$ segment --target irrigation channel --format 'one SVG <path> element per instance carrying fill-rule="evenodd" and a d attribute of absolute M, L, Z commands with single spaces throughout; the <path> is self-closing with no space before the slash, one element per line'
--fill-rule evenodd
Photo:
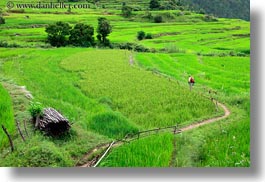
<path fill-rule="evenodd" d="M 110 143 L 105 144 L 98 146 L 91 150 L 79 161 L 78 162 L 76 166 L 79 167 L 97 167 L 100 163 L 107 155 L 112 148 L 117 147 L 123 144 L 123 143 L 127 143 L 141 138 L 150 136 L 152 134 L 156 134 L 162 132 L 173 132 L 174 135 L 190 130 L 194 129 L 201 126 L 227 118 L 231 113 L 229 109 L 223 104 L 213 99 L 212 100 L 216 105 L 217 107 L 221 107 L 224 111 L 224 115 L 204 120 L 201 121 L 178 129 L 178 126 L 171 126 L 163 128 L 158 128 L 150 130 L 141 131 L 135 134 L 128 134 L 122 139 L 113 141 Z M 88 161 L 86 162 L 80 165 L 80 161 Z"/>

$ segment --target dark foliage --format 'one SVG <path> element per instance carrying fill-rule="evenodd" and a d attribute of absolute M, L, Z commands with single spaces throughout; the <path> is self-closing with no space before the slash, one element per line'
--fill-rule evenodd
<path fill-rule="evenodd" d="M 192 9 L 196 11 L 204 12 L 208 14 L 212 14 L 219 17 L 234 18 L 238 18 L 246 20 L 250 20 L 250 1 L 248 0 L 199 0 L 181 0 L 182 3 L 187 5 Z"/>
<path fill-rule="evenodd" d="M 69 24 L 61 21 L 54 23 L 48 26 L 47 26 L 45 31 L 48 33 L 48 42 L 53 46 L 59 47 L 67 45 L 68 41 L 67 39 L 70 34 L 70 30 L 71 28 Z"/>
<path fill-rule="evenodd" d="M 69 42 L 73 45 L 76 46 L 86 47 L 90 47 L 94 45 L 94 36 L 93 38 L 94 32 L 94 28 L 88 25 L 86 25 L 82 23 L 79 23 L 74 26 L 74 27 L 70 32 Z"/>
<path fill-rule="evenodd" d="M 158 15 L 154 17 L 154 22 L 157 23 L 162 23 L 163 21 L 163 17 L 160 15 Z"/>
<path fill-rule="evenodd" d="M 137 34 L 137 39 L 140 40 L 141 40 L 145 39 L 145 32 L 143 31 L 139 31 Z"/>
<path fill-rule="evenodd" d="M 112 27 L 109 22 L 106 18 L 101 17 L 97 19 L 99 20 L 98 21 L 97 34 L 98 32 L 97 39 L 99 40 L 100 44 L 105 45 L 103 46 L 108 46 L 110 45 L 110 41 L 106 38 L 112 31 Z"/>
<path fill-rule="evenodd" d="M 145 39 L 153 39 L 153 35 L 151 33 L 147 33 L 145 37 Z"/>
<path fill-rule="evenodd" d="M 151 0 L 149 4 L 149 8 L 152 10 L 158 10 L 160 8 L 160 4 L 159 0 Z"/>
<path fill-rule="evenodd" d="M 151 50 L 141 45 L 133 43 L 128 42 L 126 43 L 115 44 L 114 47 L 116 48 L 129 50 L 133 50 L 137 52 L 155 52 L 155 50 Z"/>
<path fill-rule="evenodd" d="M 0 18 L 0 24 L 5 24 L 5 20 L 1 15 Z"/>

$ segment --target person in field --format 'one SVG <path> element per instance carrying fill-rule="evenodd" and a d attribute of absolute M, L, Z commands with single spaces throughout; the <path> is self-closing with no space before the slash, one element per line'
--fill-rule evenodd
<path fill-rule="evenodd" d="M 190 92 L 192 90 L 192 86 L 194 86 L 195 82 L 194 78 L 191 76 L 189 76 L 188 81 L 188 83 L 190 87 Z"/>

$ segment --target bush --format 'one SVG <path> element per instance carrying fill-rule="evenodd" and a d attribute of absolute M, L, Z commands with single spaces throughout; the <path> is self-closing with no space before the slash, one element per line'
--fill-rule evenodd
<path fill-rule="evenodd" d="M 39 114 L 40 116 L 43 115 L 43 109 L 44 109 L 41 103 L 37 102 L 33 102 L 31 103 L 30 104 L 30 108 L 28 109 L 33 119 L 34 118 L 36 118 Z"/>
<path fill-rule="evenodd" d="M 147 33 L 145 37 L 145 39 L 153 39 L 153 35 L 151 33 Z"/>
<path fill-rule="evenodd" d="M 157 23 L 162 23 L 163 21 L 163 17 L 160 15 L 158 15 L 154 17 L 154 22 Z"/>
<path fill-rule="evenodd" d="M 0 47 L 11 48 L 17 48 L 21 46 L 15 43 L 12 43 L 10 44 L 4 41 L 0 41 Z"/>
<path fill-rule="evenodd" d="M 140 45 L 133 43 L 128 42 L 126 43 L 115 44 L 114 48 L 115 47 L 121 49 L 133 50 L 139 52 L 151 52 L 151 50 L 141 45 Z M 153 48 L 152 52 L 156 52 L 155 48 L 154 50 Z"/>
<path fill-rule="evenodd" d="M 116 48 L 117 46 L 119 49 L 123 49 L 132 50 L 134 49 L 135 45 L 136 44 L 132 43 L 126 42 L 128 43 L 123 43 L 117 44 Z"/>
<path fill-rule="evenodd" d="M 119 113 L 115 112 L 104 112 L 106 113 L 99 114 L 93 117 L 91 122 L 90 123 L 90 128 L 99 133 L 103 135 L 105 135 L 111 138 L 123 138 L 126 134 L 131 133 L 136 133 L 138 130 L 136 126 L 135 126 L 131 123 L 123 116 Z"/>
<path fill-rule="evenodd" d="M 5 20 L 1 15 L 0 18 L 0 24 L 5 24 Z"/>
<path fill-rule="evenodd" d="M 140 52 L 149 52 L 151 51 L 147 48 L 141 45 L 136 45 L 134 49 L 135 51 Z"/>
<path fill-rule="evenodd" d="M 143 31 L 139 31 L 137 34 L 137 39 L 139 40 L 143 40 L 145 37 L 145 32 Z"/>

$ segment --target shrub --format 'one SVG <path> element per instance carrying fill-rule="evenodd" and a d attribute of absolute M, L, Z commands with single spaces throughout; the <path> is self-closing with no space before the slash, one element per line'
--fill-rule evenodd
<path fill-rule="evenodd" d="M 147 48 L 141 45 L 136 45 L 134 49 L 135 51 L 140 52 L 149 52 L 151 51 Z"/>
<path fill-rule="evenodd" d="M 137 34 L 137 39 L 139 40 L 143 40 L 145 37 L 145 32 L 143 31 L 139 31 Z"/>
<path fill-rule="evenodd" d="M 119 113 L 115 112 L 104 112 L 106 113 L 99 114 L 93 117 L 91 122 L 90 123 L 90 128 L 99 133 L 107 136 L 113 138 L 123 138 L 126 134 L 131 133 L 136 133 L 138 130 L 136 126 L 135 126 L 127 120 L 124 116 Z"/>
<path fill-rule="evenodd" d="M 153 39 L 153 35 L 151 33 L 147 33 L 145 37 L 145 39 Z"/>
<path fill-rule="evenodd" d="M 150 52 L 151 50 L 141 45 L 140 45 L 133 43 L 128 42 L 126 43 L 115 44 L 114 48 L 115 47 L 121 49 L 133 50 L 139 52 Z M 151 51 L 155 52 L 156 50 L 154 49 Z"/>
<path fill-rule="evenodd" d="M 4 41 L 0 41 L 0 47 L 11 48 L 17 48 L 21 46 L 15 43 L 12 43 L 10 44 Z"/>
<path fill-rule="evenodd" d="M 154 22 L 157 23 L 162 23 L 163 21 L 163 17 L 160 15 L 158 15 L 154 17 Z"/>
<path fill-rule="evenodd" d="M 35 118 L 39 115 L 43 115 L 43 109 L 44 109 L 41 103 L 37 102 L 33 102 L 29 104 L 31 105 L 30 106 L 29 109 L 28 109 L 33 119 L 34 118 Z"/>
<path fill-rule="evenodd" d="M 121 43 L 116 46 L 121 49 L 133 50 L 136 44 L 127 42 L 128 43 Z"/>
<path fill-rule="evenodd" d="M 0 18 L 0 24 L 5 24 L 5 20 L 1 15 Z"/>

